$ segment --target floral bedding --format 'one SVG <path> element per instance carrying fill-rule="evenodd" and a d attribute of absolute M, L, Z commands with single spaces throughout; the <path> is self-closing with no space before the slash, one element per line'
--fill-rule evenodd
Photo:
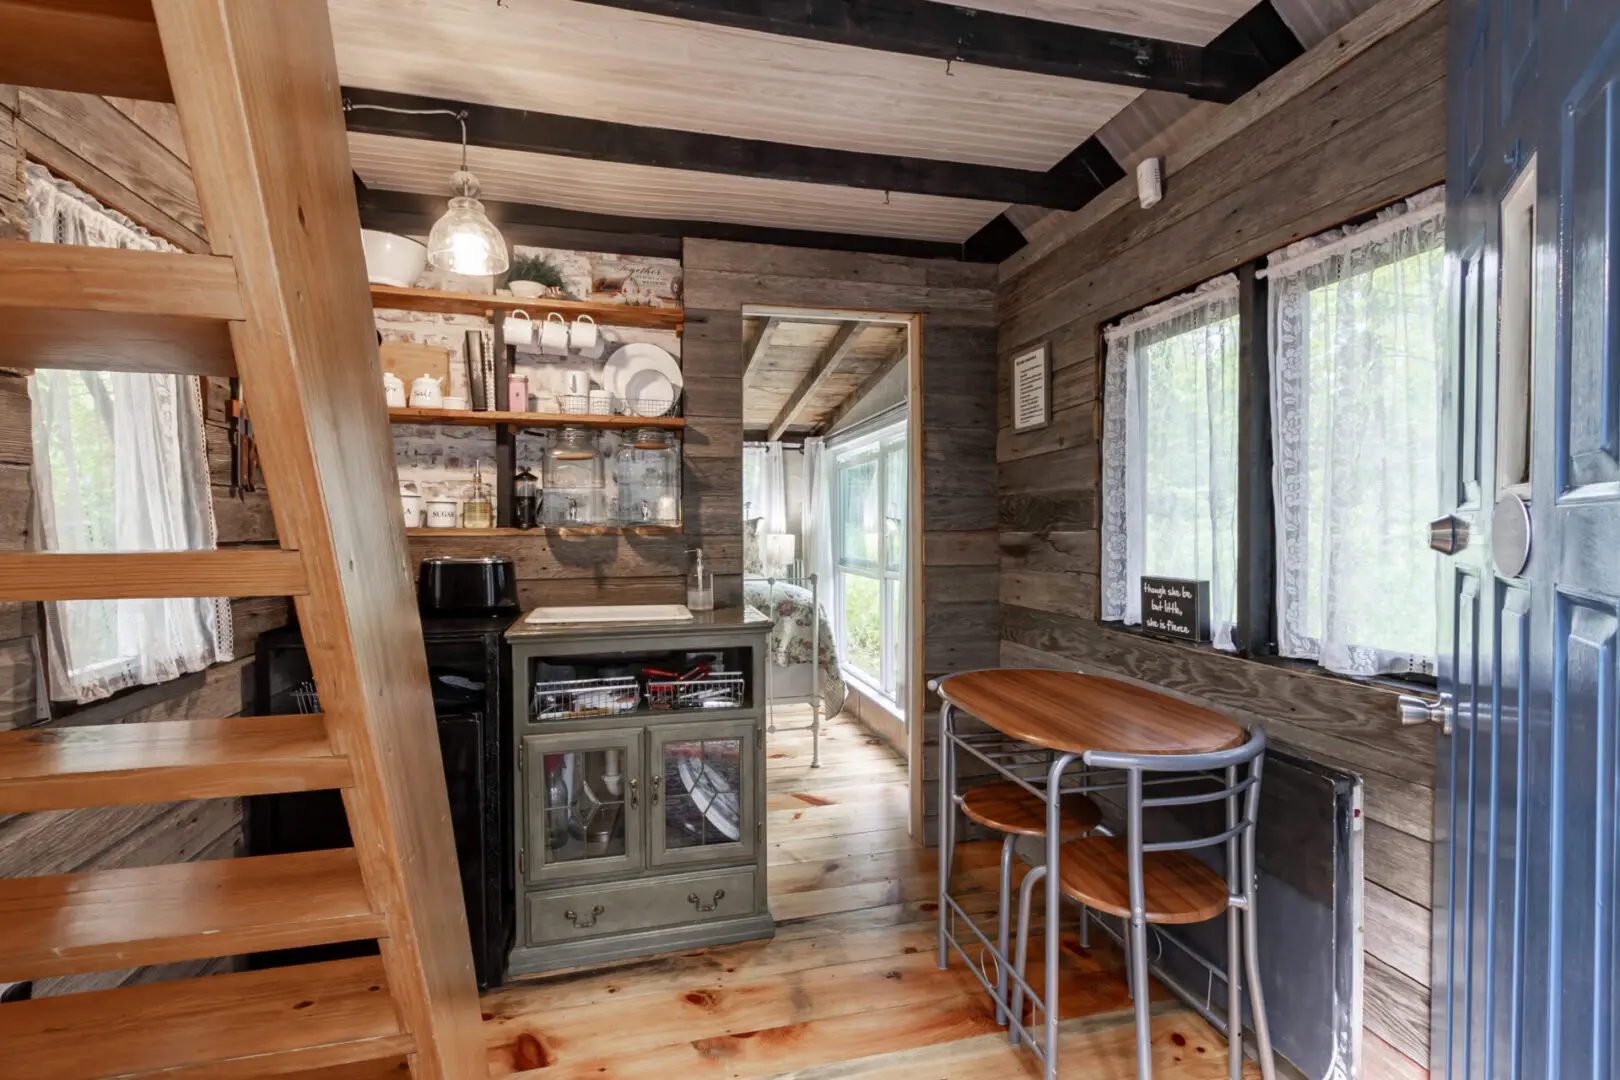
<path fill-rule="evenodd" d="M 779 582 L 772 585 L 762 579 L 745 578 L 745 603 L 774 620 L 769 646 L 772 661 L 781 667 L 810 662 L 814 634 L 811 591 L 803 587 Z M 826 717 L 832 717 L 842 709 L 847 693 L 826 615 L 825 605 L 820 605 L 819 659 L 822 675 L 822 690 Z"/>

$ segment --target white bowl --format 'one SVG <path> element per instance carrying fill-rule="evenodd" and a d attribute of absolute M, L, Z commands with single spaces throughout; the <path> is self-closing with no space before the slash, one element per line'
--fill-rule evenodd
<path fill-rule="evenodd" d="M 381 231 L 362 229 L 362 240 L 369 283 L 411 288 L 421 275 L 427 263 L 427 251 L 424 245 L 405 237 Z"/>

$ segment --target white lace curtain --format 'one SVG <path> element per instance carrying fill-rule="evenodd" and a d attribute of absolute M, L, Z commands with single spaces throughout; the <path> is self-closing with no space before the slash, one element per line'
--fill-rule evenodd
<path fill-rule="evenodd" d="M 1330 670 L 1355 675 L 1433 671 L 1439 562 L 1426 545 L 1426 523 L 1439 513 L 1439 417 L 1445 328 L 1443 189 L 1435 188 L 1389 209 L 1367 226 L 1337 230 L 1292 245 L 1269 257 L 1274 488 L 1277 547 L 1279 650 L 1282 655 L 1315 660 Z"/>
<path fill-rule="evenodd" d="M 216 538 L 203 428 L 200 382 L 196 377 L 115 372 L 40 370 L 30 377 L 36 515 L 35 546 L 41 550 L 67 552 L 145 551 L 214 548 Z M 52 697 L 82 702 L 103 698 L 129 686 L 164 681 L 232 657 L 229 604 L 216 600 L 153 599 L 58 602 L 46 605 Z M 43 169 L 28 166 L 30 239 L 37 242 L 155 250 L 175 250 Z"/>
<path fill-rule="evenodd" d="M 1102 618 L 1140 625 L 1140 578 L 1145 575 L 1209 581 L 1211 639 L 1218 648 L 1232 650 L 1236 608 L 1236 566 L 1238 329 L 1236 277 L 1227 274 L 1185 294 L 1144 309 L 1106 329 L 1104 429 L 1103 433 Z"/>

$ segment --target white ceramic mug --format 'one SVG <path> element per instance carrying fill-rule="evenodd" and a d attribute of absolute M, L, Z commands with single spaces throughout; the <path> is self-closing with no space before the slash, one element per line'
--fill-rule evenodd
<path fill-rule="evenodd" d="M 503 322 L 503 337 L 506 344 L 520 346 L 532 345 L 535 340 L 535 322 L 526 310 L 518 310 L 506 316 Z"/>
<path fill-rule="evenodd" d="M 413 380 L 410 398 L 410 406 L 416 408 L 442 408 L 443 402 L 441 380 L 425 374 L 421 377 Z"/>
<path fill-rule="evenodd" d="M 612 415 L 612 407 L 609 393 L 603 389 L 595 389 L 590 391 L 588 396 L 589 412 L 596 415 Z"/>
<path fill-rule="evenodd" d="M 405 385 L 403 381 L 391 372 L 385 372 L 383 379 L 386 403 L 390 408 L 401 408 L 406 406 L 407 400 Z"/>
<path fill-rule="evenodd" d="M 569 347 L 576 352 L 589 353 L 595 350 L 599 339 L 598 328 L 593 318 L 588 315 L 579 315 L 570 328 Z"/>
<path fill-rule="evenodd" d="M 569 325 L 562 315 L 551 311 L 539 328 L 539 341 L 542 353 L 558 356 L 567 356 L 569 341 Z"/>
<path fill-rule="evenodd" d="M 442 399 L 442 407 L 446 410 L 463 411 L 468 409 L 468 403 L 466 398 L 461 396 L 447 396 Z"/>
<path fill-rule="evenodd" d="M 458 504 L 453 500 L 431 500 L 426 503 L 426 526 L 432 528 L 456 528 L 459 522 Z"/>
<path fill-rule="evenodd" d="M 560 393 L 570 395 L 588 396 L 591 391 L 591 377 L 589 369 L 584 367 L 571 367 L 561 370 L 562 382 Z"/>

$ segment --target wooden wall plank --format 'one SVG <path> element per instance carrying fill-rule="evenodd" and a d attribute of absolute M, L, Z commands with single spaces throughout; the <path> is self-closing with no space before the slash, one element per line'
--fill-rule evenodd
<path fill-rule="evenodd" d="M 1428 1061 L 1430 1004 L 1428 989 L 1370 954 L 1364 958 L 1364 1014 L 1366 1030 L 1386 1042 L 1402 1055 L 1415 1061 Z M 1371 1080 L 1378 1074 L 1370 1070 L 1372 1058 L 1363 1074 Z"/>

